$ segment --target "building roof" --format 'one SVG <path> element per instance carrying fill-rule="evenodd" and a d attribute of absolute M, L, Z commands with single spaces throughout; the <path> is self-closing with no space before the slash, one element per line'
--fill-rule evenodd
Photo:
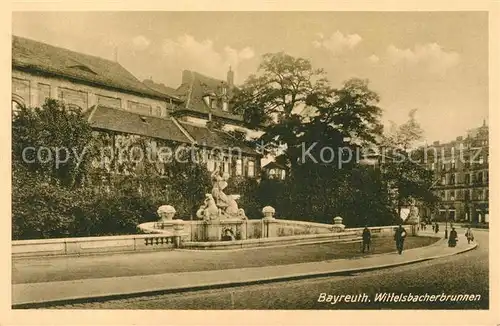
<path fill-rule="evenodd" d="M 12 43 L 12 64 L 13 68 L 30 70 L 76 80 L 82 82 L 120 90 L 161 99 L 169 99 L 168 95 L 156 91 L 148 87 L 141 82 L 122 66 L 117 62 L 94 56 L 72 51 L 29 39 L 16 36 L 13 36 Z"/>
<path fill-rule="evenodd" d="M 89 122 L 93 128 L 144 136 L 160 139 L 186 143 L 191 143 L 191 141 L 175 123 L 170 119 L 166 119 L 148 116 L 143 116 L 139 114 L 118 109 L 102 106 L 96 106 L 91 110 L 87 111 Z"/>
<path fill-rule="evenodd" d="M 192 111 L 206 115 L 210 113 L 215 116 L 240 122 L 243 121 L 243 116 L 224 111 L 220 109 L 210 109 L 204 101 L 203 98 L 206 94 L 220 94 L 222 87 L 229 87 L 226 81 L 221 80 L 209 77 L 193 71 L 184 70 L 183 72 L 182 83 L 175 92 L 180 98 L 184 100 L 184 108 L 179 108 L 180 111 Z"/>
<path fill-rule="evenodd" d="M 175 88 L 169 87 L 165 85 L 162 83 L 155 83 L 153 80 L 149 79 L 145 79 L 143 82 L 146 86 L 156 91 L 176 99 L 180 99 Z"/>
<path fill-rule="evenodd" d="M 215 130 L 211 130 L 206 127 L 199 126 L 192 124 L 184 122 L 179 122 L 182 128 L 195 140 L 197 144 L 201 146 L 205 146 L 211 148 L 219 148 L 223 150 L 237 150 L 237 148 L 241 149 L 241 152 L 246 154 L 258 156 L 259 154 L 253 149 L 244 143 L 238 140 L 226 133 L 222 131 Z"/>

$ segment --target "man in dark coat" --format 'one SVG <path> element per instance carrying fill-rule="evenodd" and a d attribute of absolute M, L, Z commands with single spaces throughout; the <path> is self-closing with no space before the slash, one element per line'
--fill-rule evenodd
<path fill-rule="evenodd" d="M 457 232 L 453 226 L 451 231 L 449 235 L 448 242 L 449 247 L 455 247 L 458 239 L 458 235 Z"/>
<path fill-rule="evenodd" d="M 364 254 L 365 250 L 366 249 L 369 253 L 370 249 L 371 237 L 371 233 L 367 226 L 364 227 L 362 235 L 363 245 L 362 251 Z"/>
<path fill-rule="evenodd" d="M 396 241 L 396 245 L 398 253 L 401 254 L 402 254 L 404 243 L 404 241 L 406 237 L 406 230 L 402 227 L 401 223 L 396 230 L 395 232 L 394 239 Z"/>

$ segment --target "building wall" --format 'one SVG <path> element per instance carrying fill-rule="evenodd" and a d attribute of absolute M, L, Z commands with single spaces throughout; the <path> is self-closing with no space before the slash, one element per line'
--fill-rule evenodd
<path fill-rule="evenodd" d="M 13 100 L 22 101 L 25 106 L 36 107 L 41 106 L 48 97 L 56 99 L 60 99 L 70 104 L 79 105 L 84 111 L 97 104 L 119 108 L 147 115 L 151 114 L 157 116 L 165 117 L 168 115 L 167 108 L 168 104 L 167 101 L 159 100 L 145 96 L 140 96 L 106 89 L 73 82 L 65 79 L 48 77 L 17 70 L 13 70 L 12 75 L 12 92 Z"/>
<path fill-rule="evenodd" d="M 458 137 L 456 141 L 444 144 L 434 144 L 435 152 L 431 153 L 427 159 L 428 168 L 434 171 L 436 183 L 433 189 L 435 193 L 441 200 L 438 211 L 426 213 L 432 217 L 457 221 L 464 220 L 475 222 L 489 222 L 489 165 L 488 130 L 485 125 L 466 138 Z"/>

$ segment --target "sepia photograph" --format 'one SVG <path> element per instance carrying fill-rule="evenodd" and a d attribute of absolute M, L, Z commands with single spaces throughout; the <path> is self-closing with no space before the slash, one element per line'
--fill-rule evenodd
<path fill-rule="evenodd" d="M 11 24 L 11 219 L 11 307 L 12 311 L 139 310 L 307 310 L 416 310 L 487 311 L 494 308 L 491 301 L 490 238 L 490 150 L 490 50 L 489 11 L 115 11 L 13 11 Z"/>

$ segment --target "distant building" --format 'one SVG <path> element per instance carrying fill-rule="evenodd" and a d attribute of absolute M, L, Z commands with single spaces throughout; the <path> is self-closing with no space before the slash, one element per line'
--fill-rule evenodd
<path fill-rule="evenodd" d="M 13 36 L 12 43 L 12 109 L 14 114 L 20 106 L 35 107 L 42 106 L 47 98 L 62 100 L 66 105 L 79 107 L 85 112 L 89 121 L 96 133 L 101 135 L 106 144 L 117 148 L 127 146 L 138 140 L 145 142 L 150 149 L 162 145 L 193 145 L 199 149 L 215 150 L 222 154 L 211 157 L 201 157 L 209 170 L 213 171 L 217 168 L 226 173 L 253 178 L 260 177 L 260 154 L 227 132 L 231 130 L 239 130 L 249 135 L 254 132 L 243 127 L 241 115 L 233 114 L 229 106 L 229 100 L 233 87 L 234 73 L 229 70 L 227 81 L 220 81 L 194 72 L 184 71 L 182 83 L 178 89 L 173 89 L 161 84 L 157 84 L 150 80 L 141 82 L 117 62 L 73 51 L 24 38 Z M 104 167 L 107 172 L 117 174 L 131 174 L 130 168 L 111 161 Z M 221 130 L 210 127 L 209 121 L 216 121 L 222 125 Z M 161 175 L 165 172 L 161 164 L 155 170 Z M 142 168 L 137 164 L 136 169 Z"/>
<path fill-rule="evenodd" d="M 452 221 L 466 221 L 484 223 L 489 222 L 489 146 L 488 127 L 484 121 L 483 126 L 470 130 L 466 137 L 457 137 L 455 141 L 443 144 L 436 142 L 426 151 L 427 156 L 426 161 L 427 167 L 434 172 L 435 180 L 432 190 L 442 199 L 437 212 L 432 212 L 427 209 L 423 214 L 433 218 Z"/>
<path fill-rule="evenodd" d="M 262 172 L 268 179 L 285 180 L 287 175 L 286 171 L 287 171 L 286 167 L 277 163 L 273 161 L 274 162 L 270 162 L 262 167 Z"/>

